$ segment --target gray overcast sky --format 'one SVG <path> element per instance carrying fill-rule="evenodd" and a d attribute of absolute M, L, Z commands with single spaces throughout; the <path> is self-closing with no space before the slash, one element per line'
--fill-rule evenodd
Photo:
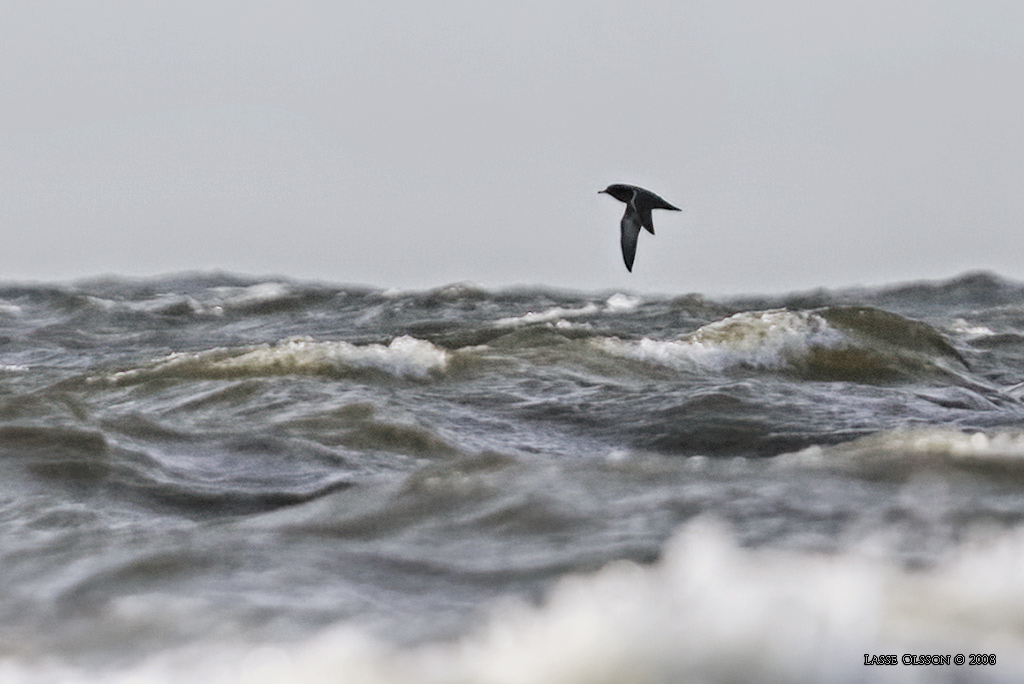
<path fill-rule="evenodd" d="M 137 275 L 212 269 L 416 288 L 467 280 L 485 285 L 540 284 L 580 289 L 723 293 L 760 292 L 945 277 L 978 268 L 1024 279 L 1024 2 L 1014 1 L 550 2 L 193 2 L 0 0 L 0 231 L 0 280 L 51 280 L 103 274 Z M 655 214 L 658 236 L 642 235 L 633 275 L 623 268 L 617 238 L 622 205 L 597 191 L 613 181 L 646 185 L 684 210 Z"/>

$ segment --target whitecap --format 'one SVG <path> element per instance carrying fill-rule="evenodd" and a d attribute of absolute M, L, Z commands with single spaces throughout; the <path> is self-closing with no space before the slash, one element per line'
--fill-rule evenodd
<path fill-rule="evenodd" d="M 19 305 L 6 301 L 0 299 L 0 315 L 15 317 L 22 315 L 23 311 Z"/>
<path fill-rule="evenodd" d="M 609 313 L 626 313 L 637 309 L 643 302 L 642 298 L 630 296 L 622 293 L 615 293 L 608 298 L 605 303 L 605 311 Z"/>
<path fill-rule="evenodd" d="M 556 322 L 562 319 L 592 315 L 600 312 L 600 307 L 596 304 L 591 302 L 580 308 L 573 308 L 553 307 L 541 312 L 529 312 L 520 316 L 508 317 L 497 320 L 494 325 L 498 327 L 515 327 L 539 323 Z"/>
<path fill-rule="evenodd" d="M 539 606 L 513 599 L 496 608 L 484 624 L 460 640 L 405 647 L 391 646 L 352 623 L 338 625 L 302 641 L 251 645 L 240 641 L 207 641 L 190 648 L 160 653 L 124 670 L 99 673 L 77 670 L 54 659 L 39 661 L 21 660 L 9 655 L 0 661 L 4 682 L 55 681 L 80 683 L 275 682 L 390 684 L 469 682 L 480 684 L 576 684 L 580 682 L 715 682 L 719 681 L 858 682 L 891 676 L 903 682 L 960 681 L 1019 681 L 1024 662 L 1024 633 L 1019 629 L 1024 611 L 1024 528 L 965 543 L 955 555 L 930 570 L 908 569 L 866 547 L 830 554 L 740 547 L 728 526 L 701 518 L 682 527 L 666 546 L 660 560 L 651 566 L 616 560 L 593 574 L 567 576 L 558 582 Z M 877 668 L 864 665 L 865 654 L 929 654 L 996 653 L 998 662 L 984 671 L 954 666 Z"/>
<path fill-rule="evenodd" d="M 241 287 L 218 287 L 211 290 L 213 296 L 210 301 L 204 303 L 206 307 L 220 309 L 245 308 L 280 301 L 294 296 L 294 289 L 286 283 L 274 281 L 268 281 Z"/>
<path fill-rule="evenodd" d="M 954 332 L 977 338 L 993 336 L 997 334 L 989 327 L 981 325 L 975 325 L 961 318 L 957 318 L 953 323 L 952 328 Z"/>
<path fill-rule="evenodd" d="M 730 367 L 743 366 L 765 369 L 777 369 L 787 367 L 796 359 L 804 358 L 813 347 L 838 347 L 849 343 L 847 336 L 830 325 L 824 318 L 813 312 L 796 312 L 783 310 L 738 313 L 723 320 L 706 325 L 678 340 L 658 340 L 645 337 L 637 341 L 624 341 L 617 338 L 600 338 L 592 342 L 608 353 L 681 370 L 698 369 L 723 370 Z"/>
<path fill-rule="evenodd" d="M 376 369 L 398 377 L 427 378 L 431 373 L 445 370 L 449 361 L 449 353 L 427 341 L 409 336 L 398 336 L 386 345 L 376 343 L 358 345 L 343 341 L 317 341 L 308 337 L 290 338 L 272 345 L 268 344 L 245 348 L 219 348 L 197 352 L 178 352 L 156 361 L 149 366 L 114 373 L 105 378 L 115 384 L 141 380 L 154 376 L 170 375 L 207 376 L 243 376 L 273 374 L 304 374 L 313 375 L 343 371 L 354 368 Z"/>
<path fill-rule="evenodd" d="M 990 433 L 930 426 L 887 430 L 834 446 L 813 446 L 793 454 L 779 456 L 779 462 L 812 462 L 821 464 L 836 463 L 841 460 L 856 461 L 865 458 L 870 459 L 891 458 L 902 462 L 913 456 L 967 463 L 982 461 L 1024 463 L 1024 432 L 1008 430 L 994 431 Z"/>
<path fill-rule="evenodd" d="M 425 378 L 433 370 L 444 370 L 448 361 L 448 353 L 427 341 L 408 336 L 401 336 L 393 339 L 387 346 L 380 344 L 355 345 L 344 341 L 318 342 L 310 338 L 292 338 L 273 346 L 261 346 L 241 355 L 219 362 L 225 368 L 235 367 L 277 369 L 300 372 L 305 371 L 314 371 L 325 366 L 375 368 L 397 376 Z"/>

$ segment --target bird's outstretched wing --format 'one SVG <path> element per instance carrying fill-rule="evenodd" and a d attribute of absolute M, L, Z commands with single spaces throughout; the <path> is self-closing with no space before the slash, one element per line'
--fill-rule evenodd
<path fill-rule="evenodd" d="M 634 201 L 641 225 L 653 235 L 655 233 L 653 225 L 652 212 L 652 207 L 649 203 L 641 202 L 638 197 Z"/>
<path fill-rule="evenodd" d="M 663 209 L 675 211 L 679 211 L 678 208 L 672 205 L 656 194 L 638 187 L 634 192 L 633 203 L 639 215 L 642 226 L 653 235 L 655 231 L 653 226 L 652 209 Z"/>
<path fill-rule="evenodd" d="M 623 257 L 627 270 L 631 272 L 636 250 L 638 240 L 638 236 L 642 225 L 641 218 L 634 204 L 631 200 L 627 205 L 626 210 L 621 221 L 621 244 Z"/>

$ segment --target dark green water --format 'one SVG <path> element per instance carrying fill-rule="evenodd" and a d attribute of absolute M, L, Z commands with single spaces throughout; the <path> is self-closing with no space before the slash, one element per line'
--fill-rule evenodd
<path fill-rule="evenodd" d="M 859 660 L 868 652 L 998 652 L 998 666 L 891 670 L 902 681 L 1017 681 L 1024 634 L 1024 430 L 1024 285 L 981 274 L 935 283 L 723 301 L 693 295 L 657 297 L 528 289 L 491 292 L 463 285 L 412 293 L 217 275 L 0 287 L 0 606 L 0 672 L 14 681 L 246 681 L 258 664 L 280 681 L 763 681 L 876 681 Z"/>

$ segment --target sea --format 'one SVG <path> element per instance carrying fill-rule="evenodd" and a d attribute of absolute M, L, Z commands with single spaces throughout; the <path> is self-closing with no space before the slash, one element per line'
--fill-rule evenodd
<path fill-rule="evenodd" d="M 1024 682 L 1024 283 L 975 272 L 948 280 L 734 298 L 457 285 L 417 291 L 205 273 L 148 278 L 0 284 L 0 683 L 405 683 L 444 684 L 800 682 Z"/>

